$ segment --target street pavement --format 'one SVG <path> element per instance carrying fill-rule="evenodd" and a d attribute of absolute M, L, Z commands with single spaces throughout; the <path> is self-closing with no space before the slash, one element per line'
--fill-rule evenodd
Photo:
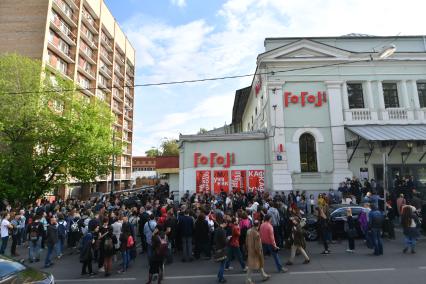
<path fill-rule="evenodd" d="M 265 271 L 272 276 L 268 283 L 310 283 L 321 284 L 342 283 L 346 284 L 373 283 L 394 284 L 426 283 L 426 243 L 423 239 L 419 241 L 416 254 L 402 254 L 403 245 L 401 232 L 397 232 L 397 240 L 384 240 L 384 256 L 372 256 L 370 251 L 364 244 L 362 240 L 357 240 L 355 253 L 346 253 L 347 241 L 330 245 L 331 254 L 327 256 L 321 255 L 322 245 L 316 242 L 307 243 L 307 251 L 311 259 L 311 263 L 306 265 L 302 264 L 303 260 L 301 256 L 297 257 L 294 265 L 288 267 L 289 271 L 283 275 L 276 272 L 272 257 L 265 257 Z M 125 284 L 146 283 L 148 273 L 148 263 L 145 255 L 139 255 L 126 273 L 122 274 L 115 273 L 119 270 L 119 259 L 114 265 L 114 274 L 108 278 L 103 277 L 103 272 L 93 277 L 80 277 L 81 267 L 77 254 L 70 255 L 69 251 L 62 259 L 54 261 L 54 265 L 47 269 L 42 268 L 44 258 L 38 263 L 28 265 L 52 273 L 55 277 L 57 283 L 121 283 Z M 165 267 L 165 279 L 163 283 L 189 284 L 202 283 L 215 283 L 218 269 L 218 264 L 210 260 L 201 260 L 183 264 L 176 255 L 174 263 Z M 225 272 L 225 277 L 229 283 L 244 283 L 246 277 L 237 261 L 233 261 L 234 270 Z M 289 251 L 285 250 L 279 253 L 283 264 L 289 259 Z M 27 258 L 27 251 L 22 246 L 19 250 L 20 258 Z M 261 278 L 259 274 L 254 274 L 254 282 L 260 282 Z M 97 267 L 96 262 L 93 266 L 95 271 Z M 43 258 L 46 250 L 42 254 Z"/>

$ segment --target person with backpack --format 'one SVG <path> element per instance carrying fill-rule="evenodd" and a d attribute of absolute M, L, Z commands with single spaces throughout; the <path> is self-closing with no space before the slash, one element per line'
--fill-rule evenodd
<path fill-rule="evenodd" d="M 135 244 L 132 235 L 131 236 L 130 225 L 126 221 L 122 226 L 122 233 L 121 233 L 119 238 L 121 255 L 122 255 L 122 269 L 118 272 L 121 273 L 125 273 L 127 270 L 129 266 L 130 260 L 130 251 Z"/>
<path fill-rule="evenodd" d="M 382 212 L 380 212 L 377 206 L 373 203 L 372 205 L 371 203 L 371 210 L 369 213 L 369 228 L 371 232 L 373 246 L 374 248 L 374 255 L 379 256 L 379 255 L 383 255 L 383 242 L 381 237 L 384 220 L 384 216 Z"/>
<path fill-rule="evenodd" d="M 147 244 L 147 248 L 148 260 L 151 258 L 152 254 L 152 236 L 157 225 L 155 218 L 153 214 L 152 213 L 149 217 L 149 221 L 145 223 L 144 230 L 145 239 Z"/>
<path fill-rule="evenodd" d="M 32 223 L 29 223 L 27 231 L 28 232 L 29 252 L 29 259 L 30 263 L 36 262 L 40 261 L 41 239 L 42 234 L 44 233 L 44 229 L 43 226 L 40 221 L 40 217 L 39 215 L 35 215 L 33 220 Z"/>
<path fill-rule="evenodd" d="M 139 226 L 139 232 L 141 239 L 141 254 L 144 254 L 142 253 L 147 252 L 147 245 L 145 236 L 144 231 L 145 224 L 149 221 L 149 214 L 145 209 L 143 206 L 140 208 L 139 217 L 139 222 L 138 220 Z"/>
<path fill-rule="evenodd" d="M 52 261 L 51 260 L 52 254 L 58 241 L 58 233 L 57 222 L 56 218 L 52 217 L 50 220 L 50 224 L 48 226 L 46 234 L 46 242 L 48 250 L 46 255 L 44 268 L 47 268 L 53 265 Z"/>
<path fill-rule="evenodd" d="M 67 223 L 64 219 L 64 218 L 63 214 L 58 214 L 58 242 L 56 247 L 57 249 L 57 256 L 59 260 L 61 258 L 63 254 L 65 241 L 67 238 L 67 233 L 68 235 L 67 228 Z"/>
<path fill-rule="evenodd" d="M 420 234 L 418 230 L 419 223 L 419 219 L 416 213 L 415 214 L 416 208 L 409 205 L 403 205 L 401 209 L 401 223 L 403 230 L 405 246 L 402 253 L 406 253 L 410 247 L 412 255 L 413 253 L 414 255 L 416 246 L 416 241 Z"/>
<path fill-rule="evenodd" d="M 81 234 L 79 224 L 80 218 L 78 214 L 77 214 L 71 219 L 70 223 L 70 227 L 69 231 L 70 237 L 70 247 L 71 247 L 75 250 L 77 247 L 77 245 L 81 237 Z"/>
<path fill-rule="evenodd" d="M 81 275 L 86 275 L 89 273 L 90 276 L 97 274 L 93 272 L 92 267 L 93 251 L 93 246 L 95 242 L 92 232 L 87 232 L 83 237 L 81 241 L 80 250 L 80 261 L 82 265 Z"/>
<path fill-rule="evenodd" d="M 11 216 L 11 220 L 12 218 L 11 224 L 13 227 L 11 230 L 12 236 L 11 255 L 15 257 L 20 255 L 16 252 L 16 250 L 20 237 L 19 225 L 20 221 L 20 215 L 18 214 L 12 213 Z"/>
<path fill-rule="evenodd" d="M 100 230 L 100 256 L 99 264 L 102 263 L 103 265 L 103 270 L 105 272 L 105 277 L 110 277 L 112 270 L 112 261 L 115 251 L 115 246 L 117 242 L 117 239 L 113 233 L 112 228 L 108 224 L 108 219 L 104 219 L 104 224 Z M 101 272 L 102 270 L 98 270 Z"/>
<path fill-rule="evenodd" d="M 147 284 L 151 284 L 155 274 L 158 274 L 158 284 L 160 284 L 163 279 L 164 275 L 163 276 L 164 271 L 163 268 L 165 259 L 167 255 L 168 251 L 168 241 L 167 236 L 163 230 L 158 226 L 155 227 L 152 237 L 152 256 L 149 261 L 149 278 Z"/>
<path fill-rule="evenodd" d="M 288 265 L 293 265 L 296 254 L 298 251 L 303 256 L 305 260 L 304 260 L 303 264 L 307 264 L 311 261 L 305 250 L 306 245 L 305 238 L 301 221 L 302 220 L 297 217 L 291 217 L 290 220 L 292 224 L 291 235 L 291 253 L 290 260 L 285 264 Z"/>

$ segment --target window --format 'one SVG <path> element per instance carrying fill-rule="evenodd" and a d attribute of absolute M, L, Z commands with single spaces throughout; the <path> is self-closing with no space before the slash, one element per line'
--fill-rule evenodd
<path fill-rule="evenodd" d="M 362 85 L 361 83 L 349 83 L 351 84 L 347 84 L 347 88 L 349 104 L 349 108 L 352 109 L 360 108 L 364 108 L 363 90 Z"/>
<path fill-rule="evenodd" d="M 258 111 L 256 106 L 255 109 L 255 115 L 257 115 Z"/>
<path fill-rule="evenodd" d="M 419 99 L 420 106 L 421 108 L 425 108 L 426 106 L 426 83 L 417 83 L 417 87 Z"/>
<path fill-rule="evenodd" d="M 311 134 L 306 133 L 300 136 L 299 140 L 300 156 L 301 172 L 318 172 L 317 161 L 316 144 L 315 139 Z"/>
<path fill-rule="evenodd" d="M 385 106 L 385 108 L 398 108 L 399 106 L 398 93 L 397 88 L 397 84 L 395 83 L 383 83 L 383 91 Z"/>

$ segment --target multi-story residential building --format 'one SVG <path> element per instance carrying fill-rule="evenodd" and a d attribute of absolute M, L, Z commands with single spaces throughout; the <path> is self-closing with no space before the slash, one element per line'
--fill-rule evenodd
<path fill-rule="evenodd" d="M 265 52 L 258 55 L 256 73 L 251 86 L 237 91 L 234 103 L 232 128 L 237 133 L 227 134 L 181 135 L 180 140 L 180 192 L 191 191 L 264 190 L 277 191 L 287 190 L 326 191 L 331 188 L 338 189 L 339 183 L 348 178 L 356 177 L 361 180 L 374 178 L 379 185 L 384 181 L 384 159 L 387 166 L 387 183 L 391 189 L 395 176 L 414 176 L 417 189 L 426 189 L 426 45 L 425 36 L 380 37 L 376 36 L 350 35 L 339 37 L 287 38 L 266 38 L 265 43 Z M 396 53 L 385 59 L 381 59 L 378 52 L 391 43 L 396 46 Z"/>
<path fill-rule="evenodd" d="M 135 63 L 135 50 L 121 29 L 103 0 L 0 0 L 0 53 L 15 52 L 23 55 L 42 60 L 44 66 L 59 73 L 75 82 L 81 91 L 88 100 L 99 99 L 109 105 L 116 119 L 113 126 L 116 132 L 115 139 L 123 143 L 123 151 L 121 156 L 116 158 L 115 189 L 129 187 L 131 179 L 131 162 L 133 133 L 133 114 Z M 105 192 L 110 188 L 111 176 L 99 178 L 97 185 L 98 190 Z"/>

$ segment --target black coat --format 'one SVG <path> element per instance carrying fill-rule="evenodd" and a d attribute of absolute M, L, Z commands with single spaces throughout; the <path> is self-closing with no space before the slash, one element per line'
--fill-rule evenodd
<path fill-rule="evenodd" d="M 56 244 L 58 241 L 58 230 L 57 225 L 52 225 L 52 224 L 48 226 L 47 231 L 47 244 L 52 246 Z"/>

